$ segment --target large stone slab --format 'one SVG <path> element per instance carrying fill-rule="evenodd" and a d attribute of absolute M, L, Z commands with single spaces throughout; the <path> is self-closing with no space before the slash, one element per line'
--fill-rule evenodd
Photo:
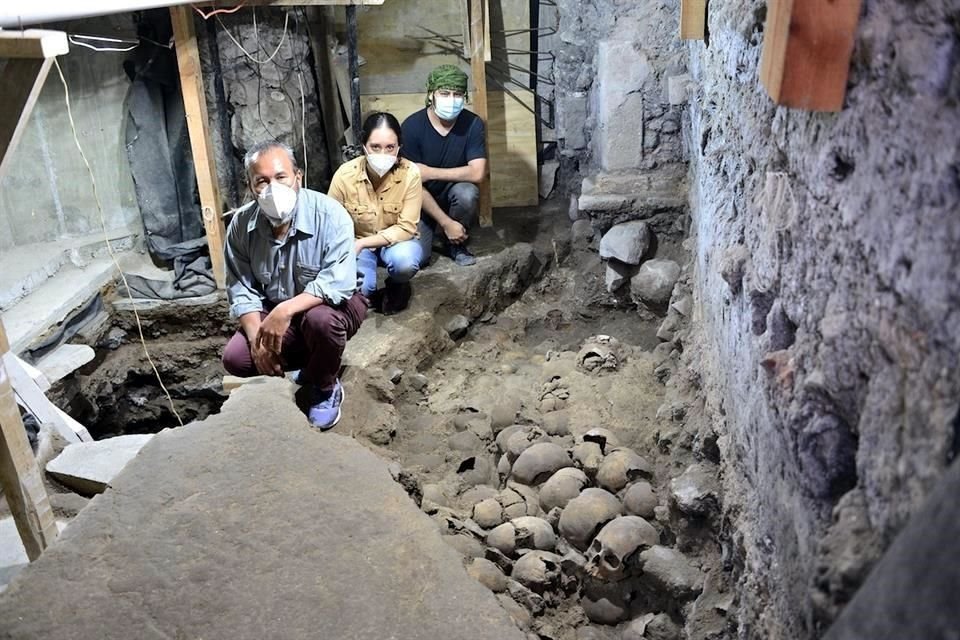
<path fill-rule="evenodd" d="M 68 487 L 85 495 L 92 495 L 103 492 L 114 478 L 136 455 L 153 436 L 149 434 L 133 434 L 110 438 L 98 441 L 74 443 L 65 447 L 59 456 L 47 463 L 46 471 Z"/>
<path fill-rule="evenodd" d="M 488 590 L 466 574 L 459 555 L 443 541 L 434 523 L 421 512 L 389 474 L 386 462 L 349 437 L 312 430 L 293 402 L 293 384 L 273 378 L 262 384 L 244 386 L 230 396 L 219 415 L 157 435 L 111 484 L 111 488 L 94 498 L 43 556 L 18 575 L 0 599 L 0 629 L 4 638 L 125 640 L 163 638 L 245 639 L 282 638 L 368 639 L 521 640 L 523 636 Z M 346 432 L 355 427 L 345 420 L 337 429 Z"/>

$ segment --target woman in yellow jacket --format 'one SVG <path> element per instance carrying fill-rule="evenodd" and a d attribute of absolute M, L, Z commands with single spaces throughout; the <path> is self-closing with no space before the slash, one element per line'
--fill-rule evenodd
<path fill-rule="evenodd" d="M 361 292 L 385 313 L 394 313 L 406 307 L 411 294 L 410 279 L 418 272 L 422 256 L 422 249 L 416 240 L 422 202 L 422 188 L 419 170 L 416 164 L 399 157 L 401 145 L 401 127 L 395 116 L 385 112 L 376 112 L 367 117 L 363 124 L 361 140 L 365 154 L 341 166 L 333 177 L 328 194 L 344 206 L 354 221 L 358 270 L 362 279 Z M 381 301 L 376 301 L 377 265 L 385 265 L 388 275 Z"/>

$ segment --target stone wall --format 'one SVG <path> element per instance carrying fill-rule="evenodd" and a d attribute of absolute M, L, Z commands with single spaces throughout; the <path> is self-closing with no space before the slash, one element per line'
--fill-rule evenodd
<path fill-rule="evenodd" d="M 891 0 L 866 0 L 857 33 L 845 109 L 834 115 L 774 107 L 757 80 L 766 4 L 759 0 L 710 4 L 708 46 L 700 41 L 689 46 L 689 65 L 697 88 L 690 100 L 691 189 L 699 344 L 691 359 L 701 372 L 724 463 L 725 507 L 730 534 L 725 546 L 740 583 L 740 634 L 748 638 L 816 638 L 855 589 L 881 552 L 920 505 L 957 451 L 960 335 L 960 184 L 958 177 L 960 18 L 955 2 L 902 3 Z"/>
<path fill-rule="evenodd" d="M 580 211 L 585 214 L 638 208 L 631 202 L 610 202 L 608 196 L 622 196 L 652 189 L 649 185 L 639 187 L 631 180 L 641 171 L 649 178 L 662 174 L 666 178 L 653 189 L 675 193 L 683 189 L 681 176 L 672 168 L 685 160 L 680 130 L 683 106 L 670 106 L 667 89 L 669 77 L 683 74 L 684 49 L 677 37 L 679 4 L 677 0 L 638 3 L 619 0 L 592 0 L 588 2 L 561 0 L 559 4 L 559 46 L 555 51 L 557 134 L 567 182 L 579 175 L 589 179 L 582 187 L 582 193 L 608 198 L 604 202 L 580 199 Z M 600 186 L 595 178 L 600 174 L 608 176 Z"/>

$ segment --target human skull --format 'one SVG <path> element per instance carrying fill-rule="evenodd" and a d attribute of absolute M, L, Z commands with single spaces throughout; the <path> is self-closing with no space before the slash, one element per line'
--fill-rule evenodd
<path fill-rule="evenodd" d="M 515 461 L 512 467 L 511 476 L 517 481 L 527 485 L 535 485 L 544 481 L 561 468 L 573 466 L 572 460 L 563 448 L 553 442 L 539 442 L 524 450 Z M 517 436 L 510 439 L 512 443 Z"/>
<path fill-rule="evenodd" d="M 588 483 L 588 479 L 582 470 L 571 467 L 566 467 L 555 472 L 541 488 L 540 493 L 540 504 L 544 511 L 548 512 L 552 509 L 557 507 L 562 508 L 566 507 L 567 503 L 578 495 Z"/>
<path fill-rule="evenodd" d="M 512 425 L 507 427 L 498 433 L 495 440 L 497 446 L 500 452 L 504 455 L 507 451 L 507 445 L 511 437 L 519 431 L 530 428 L 528 425 Z"/>
<path fill-rule="evenodd" d="M 580 368 L 586 371 L 596 373 L 607 371 L 615 371 L 624 359 L 621 343 L 615 338 L 605 335 L 597 335 L 587 339 L 577 356 L 577 363 Z"/>
<path fill-rule="evenodd" d="M 474 505 L 473 510 L 473 520 L 480 526 L 484 528 L 491 528 L 500 525 L 503 521 L 503 511 L 502 506 L 499 501 L 494 498 L 487 498 Z"/>
<path fill-rule="evenodd" d="M 516 561 L 510 577 L 536 593 L 541 593 L 559 584 L 561 573 L 561 557 L 551 552 L 538 550 L 529 552 Z"/>
<path fill-rule="evenodd" d="M 603 489 L 593 488 L 587 488 L 582 491 L 580 495 L 569 502 L 561 515 L 558 527 L 560 534 L 569 541 L 572 545 L 581 550 L 587 549 L 598 530 L 602 528 L 606 523 L 621 515 L 622 507 L 618 499 L 613 495 Z"/>
<path fill-rule="evenodd" d="M 652 476 L 652 467 L 646 459 L 627 448 L 615 449 L 606 455 L 599 467 L 596 477 L 598 484 L 609 491 L 615 493 L 621 490 L 630 482 Z"/>
<path fill-rule="evenodd" d="M 541 429 L 535 426 L 528 426 L 517 431 L 507 439 L 506 451 L 506 455 L 511 462 L 515 462 L 525 450 L 538 443 L 551 441 L 550 437 Z"/>
<path fill-rule="evenodd" d="M 572 448 L 571 453 L 572 458 L 577 466 L 584 471 L 587 476 L 591 477 L 595 476 L 603 460 L 603 455 L 602 448 L 596 442 L 582 442 L 577 444 Z"/>
<path fill-rule="evenodd" d="M 578 439 L 579 442 L 593 442 L 597 443 L 605 455 L 609 450 L 619 446 L 618 438 L 609 430 L 597 427 L 589 430 Z"/>
<path fill-rule="evenodd" d="M 641 517 L 635 516 L 621 516 L 606 524 L 593 541 L 586 553 L 587 571 L 594 577 L 612 581 L 622 579 L 632 564 L 637 553 L 659 543 L 659 535 L 654 527 Z"/>
<path fill-rule="evenodd" d="M 539 518 L 528 516 L 523 516 L 512 520 L 496 527 L 487 534 L 486 541 L 487 545 L 508 556 L 513 556 L 520 549 L 531 549 L 548 551 L 553 550 L 556 544 L 556 537 L 551 526 L 546 521 Z"/>

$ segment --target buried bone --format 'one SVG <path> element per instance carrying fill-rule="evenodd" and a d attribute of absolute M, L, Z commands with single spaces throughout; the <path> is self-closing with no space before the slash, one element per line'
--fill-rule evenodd
<path fill-rule="evenodd" d="M 541 442 L 531 446 L 522 452 L 513 464 L 511 472 L 511 476 L 519 482 L 528 485 L 534 485 L 543 482 L 561 468 L 573 466 L 571 458 L 562 447 L 551 442 Z M 512 443 L 515 438 L 510 438 Z"/>
<path fill-rule="evenodd" d="M 598 469 L 596 476 L 597 482 L 600 486 L 609 491 L 615 493 L 621 490 L 630 482 L 644 478 L 649 478 L 652 474 L 652 467 L 646 459 L 629 449 L 623 448 L 613 450 L 605 456 Z"/>
<path fill-rule="evenodd" d="M 586 554 L 586 570 L 593 577 L 612 581 L 622 579 L 632 567 L 639 552 L 659 543 L 659 533 L 646 520 L 637 516 L 621 516 L 611 521 L 603 527 L 594 539 Z"/>
<path fill-rule="evenodd" d="M 560 517 L 558 528 L 560 534 L 579 550 L 586 550 L 597 532 L 608 522 L 621 515 L 622 507 L 618 499 L 613 495 L 603 489 L 593 488 L 587 488 L 567 504 Z"/>
<path fill-rule="evenodd" d="M 549 512 L 555 508 L 564 508 L 570 500 L 578 496 L 583 489 L 588 485 L 588 479 L 585 473 L 579 469 L 571 467 L 565 467 L 555 472 L 540 489 L 540 504 L 543 510 Z"/>
<path fill-rule="evenodd" d="M 516 561 L 511 574 L 511 578 L 533 591 L 541 594 L 545 591 L 559 585 L 561 573 L 561 557 L 553 553 L 546 551 L 536 550 L 526 554 Z"/>
<path fill-rule="evenodd" d="M 580 368 L 586 371 L 595 373 L 605 371 L 615 371 L 624 360 L 621 344 L 618 339 L 605 335 L 597 335 L 587 339 L 577 356 L 577 363 Z"/>
<path fill-rule="evenodd" d="M 530 516 L 523 516 L 512 520 L 496 527 L 487 534 L 486 544 L 509 556 L 515 554 L 518 549 L 531 549 L 549 551 L 554 550 L 556 543 L 556 537 L 550 524 L 543 519 Z"/>

